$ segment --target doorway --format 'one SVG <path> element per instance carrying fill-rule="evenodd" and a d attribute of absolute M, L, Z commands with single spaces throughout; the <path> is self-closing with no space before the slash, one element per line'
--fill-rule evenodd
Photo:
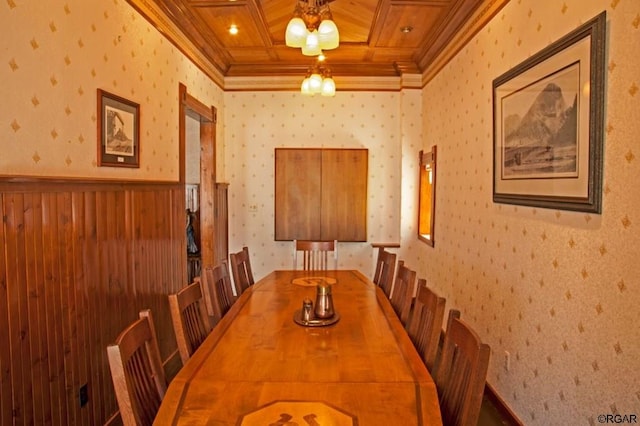
<path fill-rule="evenodd" d="M 215 252 L 216 180 L 216 132 L 217 112 L 215 106 L 208 107 L 188 93 L 185 84 L 179 84 L 179 150 L 180 162 L 179 179 L 185 190 L 185 211 L 187 262 L 187 283 L 193 282 L 194 278 L 200 275 L 202 265 L 213 265 L 217 256 Z"/>

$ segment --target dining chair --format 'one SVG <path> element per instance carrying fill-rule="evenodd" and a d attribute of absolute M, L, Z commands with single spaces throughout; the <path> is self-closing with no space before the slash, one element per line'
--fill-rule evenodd
<path fill-rule="evenodd" d="M 373 282 L 377 285 L 381 287 L 387 297 L 390 297 L 392 288 L 396 261 L 397 254 L 385 250 L 384 247 L 380 247 L 378 253 L 376 264 L 376 268 L 374 273 Z"/>
<path fill-rule="evenodd" d="M 236 293 L 238 296 L 255 283 L 251 267 L 248 247 L 244 246 L 240 252 L 230 254 L 230 261 L 231 271 L 234 282 Z"/>
<path fill-rule="evenodd" d="M 188 360 L 195 351 L 202 343 L 211 331 L 211 327 L 207 313 L 200 279 L 196 280 L 176 293 L 168 296 L 170 311 L 178 348 L 183 364 Z"/>
<path fill-rule="evenodd" d="M 470 326 L 454 315 L 450 315 L 441 355 L 436 364 L 433 376 L 437 389 L 440 405 L 443 424 L 450 425 L 477 425 L 482 402 L 490 355 L 490 348 L 488 344 L 482 343 L 478 335 L 472 330 Z"/>
<path fill-rule="evenodd" d="M 337 269 L 338 265 L 337 244 L 337 240 L 329 241 L 294 240 L 294 270 L 298 268 L 298 253 L 302 251 L 302 270 L 316 270 Z M 330 256 L 333 260 L 332 264 L 329 263 Z"/>
<path fill-rule="evenodd" d="M 107 353 L 112 379 L 122 421 L 125 426 L 148 425 L 152 424 L 167 389 L 166 377 L 163 368 L 158 345 L 152 316 L 150 309 L 139 312 L 139 319 L 122 331 L 114 343 L 107 346 Z"/>
<path fill-rule="evenodd" d="M 223 261 L 215 266 L 206 266 L 204 272 L 204 284 L 207 288 L 209 294 L 211 306 L 215 323 L 217 324 L 235 302 L 236 299 L 233 293 L 233 288 L 227 262 Z"/>
<path fill-rule="evenodd" d="M 390 299 L 392 305 L 402 324 L 406 327 L 408 323 L 409 316 L 411 311 L 413 296 L 415 290 L 416 278 L 416 272 L 405 266 L 403 261 L 398 261 L 397 271 Z"/>
<path fill-rule="evenodd" d="M 460 311 L 456 309 L 449 309 L 447 316 L 447 321 L 444 330 L 441 331 L 437 349 L 436 359 L 432 370 L 429 371 L 433 374 L 437 370 L 439 361 L 440 361 L 442 354 L 442 349 L 444 345 L 444 340 L 446 336 L 446 330 L 450 328 L 453 319 L 460 319 L 461 315 Z"/>
<path fill-rule="evenodd" d="M 411 339 L 422 358 L 428 370 L 432 372 L 436 360 L 444 316 L 444 312 L 446 300 L 438 295 L 426 286 L 426 279 L 417 279 L 417 286 L 418 288 L 407 331 Z"/>

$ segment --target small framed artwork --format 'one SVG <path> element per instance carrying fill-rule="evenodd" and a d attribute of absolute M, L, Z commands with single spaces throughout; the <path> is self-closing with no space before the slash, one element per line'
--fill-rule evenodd
<path fill-rule="evenodd" d="M 128 167 L 139 168 L 140 142 L 140 127 L 139 123 L 140 117 L 140 108 L 138 104 L 121 97 L 102 90 L 97 89 L 97 101 L 98 157 L 98 166 Z"/>
<path fill-rule="evenodd" d="M 602 13 L 494 80 L 493 85 L 494 142 L 494 167 L 493 202 L 597 213 L 601 213 L 604 122 L 605 46 L 606 14 Z"/>

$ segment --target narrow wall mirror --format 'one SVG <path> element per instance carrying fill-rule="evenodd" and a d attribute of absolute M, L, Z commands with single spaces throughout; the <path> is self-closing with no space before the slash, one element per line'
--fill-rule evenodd
<path fill-rule="evenodd" d="M 419 151 L 420 172 L 419 181 L 419 203 L 418 226 L 418 239 L 433 247 L 435 243 L 434 234 L 435 213 L 436 173 L 436 146 L 434 145 L 429 152 Z"/>

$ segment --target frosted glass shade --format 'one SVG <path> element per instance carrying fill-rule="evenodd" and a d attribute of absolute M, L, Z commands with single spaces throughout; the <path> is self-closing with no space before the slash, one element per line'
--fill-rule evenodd
<path fill-rule="evenodd" d="M 305 78 L 302 83 L 301 86 L 301 92 L 303 95 L 307 95 L 310 96 L 314 94 L 311 92 L 310 83 L 310 78 Z"/>
<path fill-rule="evenodd" d="M 305 45 L 308 33 L 306 25 L 302 19 L 298 17 L 293 17 L 289 22 L 285 34 L 285 42 L 287 47 L 301 48 Z"/>
<path fill-rule="evenodd" d="M 314 93 L 319 93 L 321 92 L 322 84 L 322 78 L 320 74 L 314 73 L 309 78 L 309 85 L 311 93 L 316 94 Z"/>
<path fill-rule="evenodd" d="M 318 35 L 320 48 L 323 50 L 329 50 L 337 48 L 339 45 L 339 34 L 338 29 L 335 23 L 331 20 L 323 20 L 320 24 L 318 28 Z"/>
<path fill-rule="evenodd" d="M 305 44 L 302 47 L 302 54 L 306 56 L 319 56 L 322 52 L 319 42 L 319 38 L 318 31 L 314 29 L 314 31 L 308 33 Z"/>
<path fill-rule="evenodd" d="M 335 96 L 335 94 L 336 88 L 334 80 L 330 77 L 326 77 L 328 78 L 324 78 L 322 82 L 321 93 L 322 96 Z"/>

